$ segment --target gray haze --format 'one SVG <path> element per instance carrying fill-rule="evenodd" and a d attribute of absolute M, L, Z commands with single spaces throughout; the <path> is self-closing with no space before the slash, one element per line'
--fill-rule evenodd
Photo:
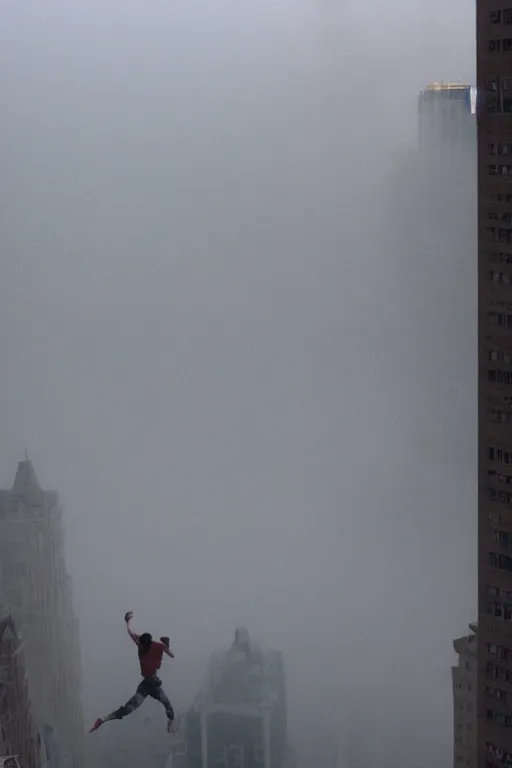
<path fill-rule="evenodd" d="M 416 95 L 421 87 L 435 78 L 474 81 L 474 4 L 466 0 L 394 1 L 376 5 L 344 0 L 76 0 L 72 2 L 4 0 L 0 13 L 0 86 L 4 104 L 1 158 L 0 285 L 0 352 L 2 359 L 0 467 L 3 486 L 10 484 L 26 446 L 43 486 L 57 488 L 66 507 L 68 558 L 81 625 L 86 717 L 92 718 L 122 703 L 137 680 L 133 652 L 123 634 L 123 613 L 133 608 L 136 628 L 171 634 L 177 658 L 163 676 L 176 708 L 189 705 L 209 651 L 229 644 L 233 627 L 242 623 L 265 645 L 281 647 L 286 653 L 292 738 L 306 750 L 352 711 L 351 722 L 366 741 L 370 730 L 393 766 L 409 766 L 414 747 L 417 766 L 451 763 L 451 639 L 464 631 L 476 612 L 476 515 L 474 501 L 475 412 L 471 263 L 466 263 L 462 282 L 456 266 L 428 265 L 415 249 L 415 234 L 399 237 L 415 199 L 407 181 L 416 134 Z M 441 296 L 431 314 L 426 297 Z M 448 365 L 451 386 L 442 387 Z"/>

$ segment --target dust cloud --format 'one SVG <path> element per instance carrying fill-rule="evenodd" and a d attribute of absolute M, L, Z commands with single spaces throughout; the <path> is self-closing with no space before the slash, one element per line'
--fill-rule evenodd
<path fill-rule="evenodd" d="M 210 650 L 228 645 L 234 626 L 244 624 L 264 645 L 283 649 L 287 665 L 291 735 L 305 765 L 324 741 L 350 740 L 361 760 L 379 754 L 382 766 L 447 765 L 451 762 L 451 642 L 475 617 L 476 565 L 474 340 L 475 264 L 447 222 L 446 260 L 426 257 L 431 232 L 422 206 L 435 195 L 415 163 L 417 93 L 430 80 L 474 81 L 474 6 L 462 0 L 374 4 L 329 0 L 230 0 L 4 2 L 0 14 L 0 88 L 6 96 L 1 157 L 0 353 L 2 357 L 0 466 L 5 487 L 26 447 L 44 486 L 58 489 L 66 509 L 69 564 L 81 626 L 85 709 L 88 720 L 111 710 L 132 693 L 137 669 L 122 622 L 125 610 L 134 609 L 136 628 L 171 635 L 176 655 L 166 686 L 177 709 L 190 704 Z M 457 219 L 471 227 L 471 210 Z"/>

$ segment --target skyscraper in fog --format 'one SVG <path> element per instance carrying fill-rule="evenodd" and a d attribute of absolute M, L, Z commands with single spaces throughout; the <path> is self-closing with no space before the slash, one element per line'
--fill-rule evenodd
<path fill-rule="evenodd" d="M 71 582 L 65 563 L 62 512 L 56 493 L 45 491 L 40 487 L 31 461 L 20 462 L 12 489 L 0 491 L 0 600 L 4 612 L 11 615 L 23 639 L 29 699 L 42 750 L 43 765 L 84 768 L 84 735 L 81 702 L 81 684 L 78 624 L 73 611 Z"/>
<path fill-rule="evenodd" d="M 453 159 L 464 155 L 468 146 L 473 147 L 476 139 L 476 87 L 457 83 L 430 83 L 420 93 L 418 101 L 418 115 L 419 145 L 422 152 L 428 155 L 432 162 L 437 158 L 445 159 L 447 157 Z"/>
<path fill-rule="evenodd" d="M 282 655 L 277 650 L 265 653 L 252 642 L 246 629 L 237 628 L 232 646 L 227 652 L 213 655 L 206 678 L 193 706 L 187 715 L 183 740 L 174 746 L 172 760 L 173 768 L 207 768 L 211 766 L 240 768 L 295 768 L 295 755 L 288 745 L 285 673 Z"/>
<path fill-rule="evenodd" d="M 477 63 L 479 198 L 478 209 L 479 231 L 478 280 L 479 320 L 479 495 L 478 746 L 478 768 L 496 768 L 512 762 L 512 2 L 501 0 L 477 0 Z"/>
<path fill-rule="evenodd" d="M 477 627 L 474 623 L 470 625 L 471 634 L 455 639 L 453 645 L 458 657 L 458 664 L 452 668 L 453 708 L 454 720 L 453 724 L 454 740 L 454 767 L 461 766 L 465 768 L 476 768 L 477 763 L 476 748 L 476 721 L 477 677 Z"/>

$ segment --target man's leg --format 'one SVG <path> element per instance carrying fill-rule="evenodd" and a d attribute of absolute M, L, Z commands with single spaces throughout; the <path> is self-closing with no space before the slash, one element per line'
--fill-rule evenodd
<path fill-rule="evenodd" d="M 105 717 L 98 719 L 90 730 L 92 732 L 98 729 L 105 722 L 117 719 L 119 720 L 130 714 L 141 705 L 149 693 L 147 680 L 143 680 L 139 685 L 134 695 L 122 706 Z"/>
<path fill-rule="evenodd" d="M 164 706 L 169 723 L 170 728 L 171 727 L 175 716 L 174 711 L 170 702 L 162 687 L 161 682 L 157 677 L 148 692 L 151 697 L 158 701 Z"/>

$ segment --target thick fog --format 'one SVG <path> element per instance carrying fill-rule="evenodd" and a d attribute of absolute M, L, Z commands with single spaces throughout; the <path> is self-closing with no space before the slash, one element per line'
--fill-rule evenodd
<path fill-rule="evenodd" d="M 235 625 L 243 624 L 264 646 L 283 649 L 287 665 L 291 738 L 304 757 L 345 730 L 356 750 L 372 750 L 391 766 L 449 765 L 452 758 L 451 643 L 476 616 L 475 436 L 476 432 L 476 269 L 471 249 L 457 248 L 457 233 L 447 213 L 448 261 L 424 256 L 429 230 L 415 160 L 417 93 L 433 79 L 474 81 L 474 4 L 466 0 L 371 3 L 338 0 L 78 0 L 72 3 L 4 0 L 0 13 L 0 86 L 4 103 L 1 145 L 0 342 L 3 375 L 0 390 L 0 477 L 6 488 L 26 447 L 42 485 L 59 491 L 66 513 L 68 560 L 81 627 L 85 710 L 88 720 L 112 710 L 132 694 L 137 678 L 136 659 L 122 626 L 125 610 L 135 611 L 134 628 L 171 635 L 177 659 L 162 674 L 174 706 L 189 706 L 210 651 L 229 645 Z M 117 739 L 132 726 L 112 723 Z"/>

